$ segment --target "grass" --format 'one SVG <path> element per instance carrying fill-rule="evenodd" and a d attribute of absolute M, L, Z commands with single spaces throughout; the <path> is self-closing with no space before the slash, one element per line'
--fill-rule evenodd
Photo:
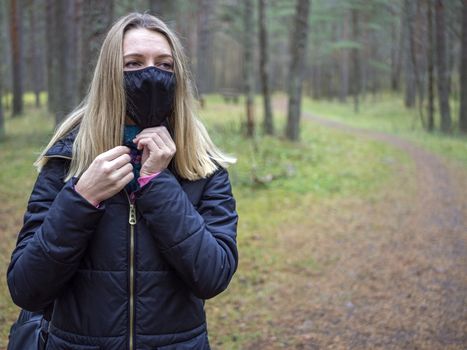
<path fill-rule="evenodd" d="M 11 301 L 6 283 L 6 269 L 9 263 L 11 253 L 16 241 L 16 235 L 21 225 L 22 216 L 37 173 L 32 165 L 40 150 L 46 143 L 51 134 L 54 120 L 44 110 L 28 109 L 24 116 L 15 118 L 7 118 L 5 125 L 7 138 L 0 145 L 0 198 L 2 205 L 0 232 L 0 258 L 1 264 L 0 273 L 2 277 L 0 281 L 0 349 L 5 347 L 10 325 L 16 319 L 18 311 Z"/>
<path fill-rule="evenodd" d="M 343 104 L 335 101 L 320 101 L 312 100 L 308 98 L 304 99 L 303 109 L 315 115 L 343 122 L 353 126 L 357 127 L 386 132 L 399 135 L 414 142 L 431 151 L 459 162 L 467 167 L 467 135 L 463 135 L 456 132 L 452 134 L 444 134 L 438 131 L 431 133 L 426 132 L 422 126 L 417 109 L 407 109 L 403 104 L 403 99 L 400 95 L 382 94 L 375 98 L 370 97 L 361 102 L 359 114 L 354 112 L 352 101 Z M 452 107 L 452 116 L 455 131 L 457 127 L 457 120 L 458 112 Z M 435 115 L 435 125 L 439 128 L 439 115 Z"/>
<path fill-rule="evenodd" d="M 225 349 L 240 349 L 246 344 L 254 341 L 275 315 L 269 308 L 258 308 L 259 303 L 267 303 L 273 297 L 279 282 L 266 278 L 274 271 L 279 271 L 283 282 L 288 280 L 288 273 L 284 268 L 284 261 L 290 261 L 293 267 L 301 270 L 318 271 L 321 267 L 312 256 L 295 255 L 281 247 L 279 238 L 290 223 L 296 224 L 309 215 L 310 204 L 356 196 L 370 199 L 377 196 L 379 189 L 388 184 L 396 168 L 401 165 L 410 166 L 410 162 L 406 156 L 393 148 L 377 142 L 362 140 L 319 126 L 306 123 L 302 124 L 302 142 L 292 143 L 277 137 L 262 136 L 259 132 L 253 140 L 243 138 L 244 105 L 224 104 L 219 95 L 207 97 L 207 108 L 201 111 L 201 116 L 216 144 L 222 149 L 238 158 L 238 163 L 229 169 L 239 214 L 238 241 L 240 256 L 240 266 L 228 290 L 214 299 L 207 302 L 207 308 L 210 336 L 214 348 Z M 29 194 L 36 176 L 32 163 L 48 140 L 53 128 L 53 118 L 42 109 L 37 110 L 29 106 L 24 116 L 6 120 L 7 140 L 0 145 L 0 198 L 4 209 L 1 220 L 1 235 L 0 256 L 2 260 L 0 274 L 5 277 L 6 269 Z M 9 327 L 17 315 L 17 309 L 11 302 L 4 278 L 0 279 L 0 348 L 5 347 Z M 284 125 L 284 117 L 277 110 L 275 114 L 278 130 Z M 306 108 L 316 108 L 307 101 Z M 258 107 L 255 115 L 260 116 L 261 111 Z M 322 104 L 318 114 L 325 111 Z M 327 219 L 318 216 L 317 221 Z"/>
<path fill-rule="evenodd" d="M 319 271 L 321 267 L 312 256 L 297 254 L 281 247 L 281 237 L 290 225 L 298 223 L 310 215 L 310 206 L 315 203 L 322 203 L 329 200 L 356 196 L 370 199 L 377 195 L 379 189 L 390 181 L 396 165 L 409 166 L 409 161 L 403 154 L 381 143 L 358 139 L 314 124 L 302 123 L 302 142 L 292 143 L 276 137 L 262 136 L 259 131 L 254 140 L 246 140 L 242 135 L 244 115 L 243 105 L 224 105 L 219 97 L 213 96 L 208 101 L 208 108 L 202 111 L 202 117 L 215 141 L 220 147 L 238 158 L 238 163 L 230 169 L 235 196 L 238 202 L 239 221 L 238 240 L 240 255 L 240 267 L 228 290 L 214 299 L 207 302 L 208 322 L 213 348 L 224 349 L 241 349 L 254 342 L 277 314 L 268 307 L 279 285 L 279 280 L 283 283 L 291 283 L 285 264 L 301 271 Z M 283 130 L 284 116 L 276 111 L 275 116 L 278 130 Z M 275 179 L 269 182 L 258 183 L 257 179 Z M 326 220 L 326 217 L 316 217 L 315 221 Z M 257 107 L 256 116 L 261 115 L 261 110 Z"/>

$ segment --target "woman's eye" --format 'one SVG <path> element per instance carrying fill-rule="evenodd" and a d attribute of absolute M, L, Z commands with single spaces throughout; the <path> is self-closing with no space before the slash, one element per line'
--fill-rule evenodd
<path fill-rule="evenodd" d="M 125 64 L 125 68 L 134 68 L 139 66 L 139 62 L 134 61 L 130 61 L 126 63 Z"/>
<path fill-rule="evenodd" d="M 162 62 L 158 64 L 158 67 L 164 70 L 171 71 L 173 71 L 173 64 L 168 62 Z"/>

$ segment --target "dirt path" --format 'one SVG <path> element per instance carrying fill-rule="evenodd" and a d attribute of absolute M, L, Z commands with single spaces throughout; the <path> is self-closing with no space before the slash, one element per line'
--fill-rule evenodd
<path fill-rule="evenodd" d="M 407 153 L 414 161 L 415 169 L 400 168 L 392 186 L 385 191 L 381 199 L 369 203 L 359 199 L 350 199 L 311 209 L 309 222 L 290 229 L 280 242 L 285 249 L 300 257 L 310 256 L 321 269 L 290 264 L 283 275 L 282 286 L 276 290 L 276 298 L 284 301 L 271 304 L 277 315 L 261 339 L 249 345 L 249 349 L 467 349 L 467 170 L 450 163 L 396 136 L 353 128 L 337 122 L 306 115 L 311 121 L 361 137 L 385 142 Z M 328 215 L 332 222 L 317 226 L 312 218 L 316 215 Z"/>

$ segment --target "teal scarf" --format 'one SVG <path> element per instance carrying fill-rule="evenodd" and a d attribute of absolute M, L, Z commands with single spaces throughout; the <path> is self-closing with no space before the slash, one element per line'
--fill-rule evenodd
<path fill-rule="evenodd" d="M 142 151 L 137 150 L 137 145 L 132 141 L 136 136 L 142 129 L 135 125 L 125 125 L 124 128 L 123 145 L 124 145 L 130 148 L 131 163 L 133 166 L 133 170 L 134 176 L 133 180 L 126 185 L 125 190 L 130 194 L 134 192 L 140 188 L 139 184 L 137 180 L 140 175 L 141 163 Z"/>

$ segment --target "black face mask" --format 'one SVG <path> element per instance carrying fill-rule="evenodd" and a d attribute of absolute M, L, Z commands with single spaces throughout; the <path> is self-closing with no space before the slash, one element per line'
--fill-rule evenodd
<path fill-rule="evenodd" d="M 126 113 L 139 127 L 144 128 L 159 126 L 169 117 L 172 112 L 174 103 L 174 95 L 176 82 L 174 73 L 166 71 L 151 66 L 146 68 L 137 70 L 124 72 L 124 85 L 126 96 Z"/>

